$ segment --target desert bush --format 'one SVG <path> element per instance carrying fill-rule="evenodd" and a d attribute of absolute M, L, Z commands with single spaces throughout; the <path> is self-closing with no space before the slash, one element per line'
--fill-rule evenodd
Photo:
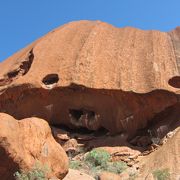
<path fill-rule="evenodd" d="M 81 167 L 81 162 L 76 160 L 72 161 L 70 161 L 69 166 L 71 169 L 80 169 Z"/>
<path fill-rule="evenodd" d="M 34 167 L 29 171 L 20 171 L 20 172 L 18 171 L 14 173 L 15 179 L 18 180 L 47 180 L 48 178 L 47 179 L 47 174 L 48 174 L 50 170 L 49 170 L 48 166 L 41 166 L 40 163 L 36 163 Z"/>
<path fill-rule="evenodd" d="M 115 173 L 118 174 L 122 173 L 127 167 L 126 163 L 122 162 L 123 161 L 120 161 L 116 162 L 111 162 L 107 163 L 107 166 L 103 169 L 109 172 Z"/>
<path fill-rule="evenodd" d="M 153 173 L 154 178 L 157 180 L 169 180 L 170 176 L 169 169 L 164 169 L 160 170 L 155 170 Z"/>
<path fill-rule="evenodd" d="M 111 156 L 109 153 L 102 149 L 94 149 L 88 153 L 82 161 L 74 160 L 70 160 L 70 168 L 72 169 L 76 169 L 83 170 L 87 173 L 94 177 L 96 179 L 98 179 L 98 175 L 103 171 L 106 171 L 114 173 L 119 174 L 124 171 L 127 167 L 126 163 L 125 163 L 121 161 L 115 162 L 111 162 Z"/>
<path fill-rule="evenodd" d="M 109 153 L 102 149 L 95 149 L 91 151 L 86 155 L 85 159 L 85 163 L 86 161 L 89 165 L 97 167 L 95 166 L 106 166 L 107 162 L 110 161 L 110 160 L 111 157 Z"/>
<path fill-rule="evenodd" d="M 89 167 L 90 171 L 90 174 L 94 176 L 95 177 L 101 173 L 102 171 L 106 171 L 114 173 L 119 174 L 124 171 L 127 167 L 126 163 L 125 163 L 121 161 L 115 162 L 111 162 L 111 155 L 107 152 L 105 150 L 99 149 L 94 149 L 86 155 L 85 159 L 85 163 L 87 163 Z"/>

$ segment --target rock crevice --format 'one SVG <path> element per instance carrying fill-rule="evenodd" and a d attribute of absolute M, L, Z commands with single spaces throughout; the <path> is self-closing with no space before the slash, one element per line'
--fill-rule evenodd
<path fill-rule="evenodd" d="M 34 57 L 33 50 L 34 49 L 30 50 L 26 57 L 17 64 L 15 68 L 11 68 L 13 69 L 11 70 L 6 74 L 2 76 L 4 77 L 0 79 L 0 86 L 3 86 L 8 85 L 15 79 L 19 78 L 20 76 L 24 76 L 29 70 L 30 69 L 33 62 Z"/>

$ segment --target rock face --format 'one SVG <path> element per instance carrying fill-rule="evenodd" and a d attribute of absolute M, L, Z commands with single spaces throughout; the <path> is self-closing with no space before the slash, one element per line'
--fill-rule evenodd
<path fill-rule="evenodd" d="M 177 128 L 175 135 L 170 139 L 169 138 L 168 142 L 158 149 L 158 150 L 141 160 L 140 167 L 141 170 L 138 179 L 145 179 L 152 173 L 154 172 L 152 171 L 159 170 L 168 169 L 170 174 L 170 179 L 179 179 L 180 175 L 180 160 L 179 156 L 180 148 L 180 128 Z M 149 178 L 147 178 L 147 179 L 151 179 Z"/>
<path fill-rule="evenodd" d="M 180 27 L 177 27 L 176 29 L 169 33 L 171 37 L 173 43 L 174 51 L 176 58 L 177 64 L 177 68 L 180 75 Z M 178 75 L 174 77 L 173 77 L 169 80 L 169 84 L 174 87 L 176 88 L 180 88 L 180 76 Z"/>
<path fill-rule="evenodd" d="M 32 169 L 36 164 L 40 162 L 42 166 L 46 166 L 52 171 L 49 171 L 49 176 L 51 177 L 55 176 L 61 179 L 67 174 L 68 170 L 68 159 L 64 151 L 59 144 L 56 143 L 51 134 L 50 128 L 47 122 L 41 119 L 35 118 L 30 118 L 19 121 L 16 120 L 12 117 L 4 113 L 0 113 L 0 172 L 0 176 L 2 180 L 9 180 L 14 179 L 13 174 L 17 171 L 21 170 L 27 171 Z"/>
<path fill-rule="evenodd" d="M 170 107 L 178 103 L 179 99 L 178 94 L 180 71 L 179 66 L 179 54 L 180 32 L 179 28 L 169 33 L 154 31 L 144 31 L 130 27 L 124 28 L 116 28 L 108 24 L 97 21 L 80 21 L 67 24 L 56 29 L 15 54 L 0 64 L 0 111 L 8 113 L 17 119 L 20 119 L 34 116 L 46 119 L 50 124 L 57 125 L 63 124 L 72 128 L 77 128 L 84 127 L 92 130 L 96 130 L 102 127 L 113 133 L 125 131 L 132 135 L 139 129 L 145 128 L 147 124 L 153 122 L 156 116 Z M 174 119 L 169 122 L 173 123 Z"/>

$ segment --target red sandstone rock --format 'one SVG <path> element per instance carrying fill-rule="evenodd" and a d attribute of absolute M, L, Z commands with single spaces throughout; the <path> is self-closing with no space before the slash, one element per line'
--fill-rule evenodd
<path fill-rule="evenodd" d="M 51 130 L 52 128 L 52 132 L 53 136 L 56 140 L 56 141 L 62 145 L 63 144 L 70 139 L 70 133 L 66 131 L 59 128 L 52 127 Z"/>
<path fill-rule="evenodd" d="M 121 180 L 129 180 L 130 178 L 129 174 L 127 172 L 123 172 L 119 175 L 120 179 Z M 133 178 L 132 177 L 132 179 L 133 179 Z"/>
<path fill-rule="evenodd" d="M 99 176 L 99 180 L 122 180 L 119 175 L 113 173 L 107 172 L 102 172 Z"/>
<path fill-rule="evenodd" d="M 167 143 L 162 146 L 158 147 L 158 149 L 152 153 L 147 156 L 141 158 L 141 160 L 139 164 L 140 172 L 137 179 L 146 179 L 151 180 L 152 178 L 151 172 L 152 173 L 156 170 L 161 170 L 168 169 L 168 171 L 170 174 L 170 179 L 179 179 L 180 165 L 180 160 L 179 156 L 180 148 L 180 127 L 179 127 L 175 130 L 175 134 L 171 137 L 173 138 L 168 139 Z"/>
<path fill-rule="evenodd" d="M 78 143 L 76 139 L 72 139 L 68 140 L 68 141 L 64 143 L 63 148 L 65 151 L 65 152 L 74 151 L 76 152 L 78 147 Z"/>
<path fill-rule="evenodd" d="M 65 178 L 62 180 L 96 180 L 94 178 L 88 175 L 77 170 L 69 169 L 69 171 Z"/>
<path fill-rule="evenodd" d="M 178 27 L 174 30 L 169 33 L 171 37 L 173 43 L 174 51 L 176 57 L 176 61 L 177 67 L 179 74 L 176 74 L 178 75 L 173 77 L 169 80 L 169 84 L 174 87 L 176 88 L 180 88 L 180 74 L 179 76 L 180 72 L 180 26 Z"/>
<path fill-rule="evenodd" d="M 56 29 L 15 54 L 0 64 L 0 111 L 8 113 L 17 119 L 20 119 L 35 116 L 45 119 L 51 124 L 59 125 L 63 124 L 72 128 L 76 128 L 85 127 L 91 130 L 96 130 L 102 127 L 108 130 L 112 133 L 117 133 L 123 131 L 133 134 L 139 129 L 145 128 L 149 122 L 153 121 L 153 118 L 167 108 L 174 105 L 179 101 L 177 91 L 180 73 L 179 66 L 179 48 L 180 37 L 179 28 L 169 33 L 154 31 L 145 31 L 129 27 L 123 28 L 116 28 L 108 24 L 98 21 L 80 21 L 67 24 Z"/>
<path fill-rule="evenodd" d="M 0 175 L 1 179 L 7 179 L 9 180 L 14 179 L 13 174 L 17 171 L 22 170 L 26 171 L 30 170 L 38 163 L 43 166 L 47 165 L 50 170 L 49 175 L 50 177 L 55 176 L 61 179 L 67 174 L 68 170 L 68 159 L 64 151 L 61 146 L 57 143 L 55 141 L 51 134 L 51 130 L 46 121 L 36 118 L 30 118 L 19 121 L 16 120 L 12 117 L 4 113 L 0 113 Z"/>
<path fill-rule="evenodd" d="M 100 149 L 102 149 L 106 151 L 110 154 L 111 154 L 112 161 L 122 161 L 126 162 L 128 166 L 132 166 L 137 163 L 137 160 L 138 156 L 142 153 L 138 150 L 136 150 L 132 148 L 123 146 L 117 146 L 113 147 L 100 147 Z"/>

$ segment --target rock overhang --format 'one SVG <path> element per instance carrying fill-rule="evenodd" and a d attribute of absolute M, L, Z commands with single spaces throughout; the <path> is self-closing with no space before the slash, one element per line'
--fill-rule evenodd
<path fill-rule="evenodd" d="M 146 128 L 148 124 L 152 121 L 154 117 L 168 108 L 178 103 L 178 99 L 176 94 L 163 90 L 158 90 L 143 94 L 139 94 L 131 92 L 126 92 L 117 90 L 93 89 L 75 85 L 64 88 L 56 87 L 50 90 L 42 88 L 30 88 L 19 86 L 8 90 L 0 96 L 0 106 L 1 112 L 7 113 L 20 120 L 27 117 L 37 117 L 45 119 L 52 125 L 65 125 L 73 129 L 76 128 L 86 128 L 90 130 L 97 130 L 101 128 L 104 128 L 114 134 L 122 132 L 126 132 L 133 135 L 138 129 Z M 174 122 L 173 121 L 168 123 L 170 124 Z"/>

